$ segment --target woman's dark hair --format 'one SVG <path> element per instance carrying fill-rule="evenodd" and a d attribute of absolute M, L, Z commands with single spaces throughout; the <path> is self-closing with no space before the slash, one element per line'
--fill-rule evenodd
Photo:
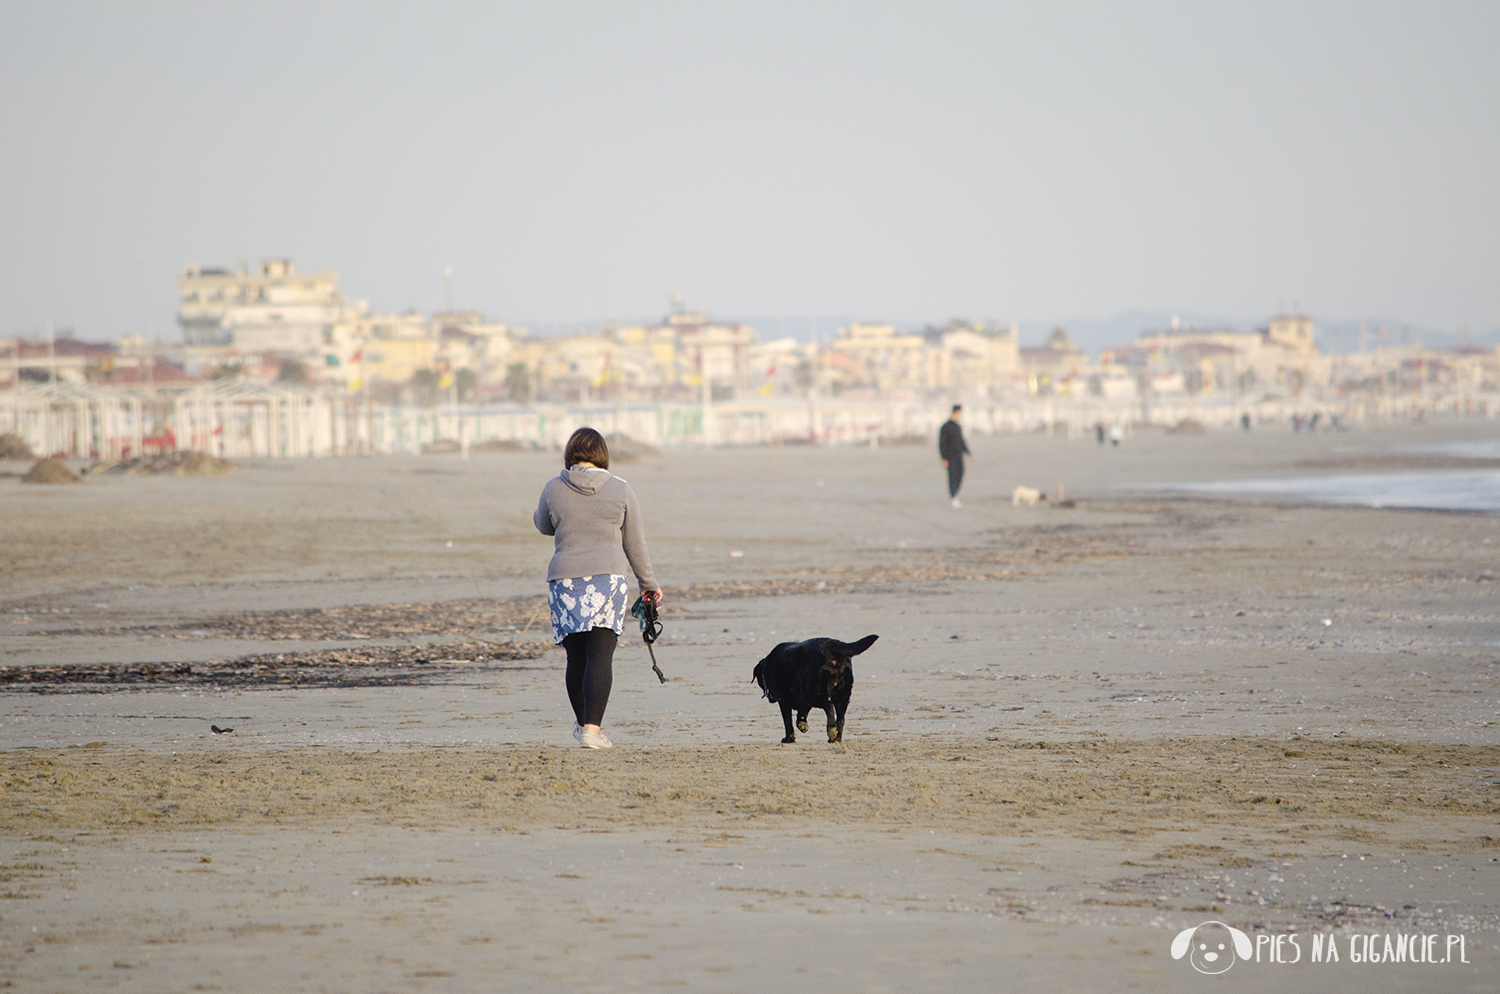
<path fill-rule="evenodd" d="M 603 436 L 593 428 L 584 427 L 576 430 L 570 437 L 565 447 L 564 454 L 565 468 L 570 468 L 578 462 L 588 462 L 601 469 L 607 469 L 609 465 L 609 455 L 607 445 Z"/>

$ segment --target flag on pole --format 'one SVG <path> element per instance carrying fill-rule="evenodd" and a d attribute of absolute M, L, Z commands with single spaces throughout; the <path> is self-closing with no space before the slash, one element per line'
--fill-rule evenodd
<path fill-rule="evenodd" d="M 758 389 L 761 396 L 767 396 L 774 391 L 774 380 L 777 370 L 777 361 L 774 357 L 765 375 L 766 382 Z"/>

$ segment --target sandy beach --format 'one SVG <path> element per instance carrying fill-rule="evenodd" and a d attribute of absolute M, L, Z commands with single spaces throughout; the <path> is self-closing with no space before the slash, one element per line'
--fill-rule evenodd
<path fill-rule="evenodd" d="M 22 485 L 23 464 L 0 465 L 0 708 L 1 982 L 21 990 L 434 991 L 573 989 L 786 990 L 831 983 L 853 991 L 1312 989 L 1497 991 L 1500 979 L 1500 516 L 1298 503 L 1278 496 L 1183 493 L 1161 485 L 1362 470 L 1444 472 L 1477 467 L 1420 447 L 1496 436 L 1493 423 L 1468 420 L 1370 432 L 1136 433 L 1118 448 L 1038 434 L 978 437 L 960 509 L 950 508 L 933 447 L 672 450 L 615 468 L 639 493 L 654 561 L 667 593 L 660 685 L 629 629 L 617 656 L 608 753 L 578 750 L 539 596 L 551 544 L 530 525 L 538 490 L 560 466 L 556 452 L 251 462 L 220 479 L 92 476 L 74 485 Z M 842 746 L 813 731 L 782 747 L 779 714 L 748 681 L 753 664 L 780 640 L 881 635 L 855 663 L 855 690 Z M 1262 959 L 1207 978 L 1168 951 L 1179 931 L 1212 919 L 1246 931 Z M 1461 935 L 1463 954 L 1434 964 L 1350 961 L 1355 936 Z M 1063 493 L 1074 505 L 1012 506 L 1015 485 Z M 1312 964 L 1311 935 L 1334 935 L 1342 960 Z M 1274 938 L 1295 933 L 1301 959 L 1274 959 Z"/>

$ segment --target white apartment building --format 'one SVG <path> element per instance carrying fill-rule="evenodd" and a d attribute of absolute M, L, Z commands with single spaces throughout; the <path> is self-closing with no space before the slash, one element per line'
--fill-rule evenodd
<path fill-rule="evenodd" d="M 368 308 L 363 302 L 351 304 L 337 287 L 338 274 L 331 271 L 297 275 L 290 259 L 262 261 L 258 274 L 197 266 L 188 267 L 177 279 L 181 298 L 178 318 L 186 345 L 228 345 L 243 353 L 272 352 L 303 356 L 319 353 L 331 342 L 335 327 L 357 321 Z"/>

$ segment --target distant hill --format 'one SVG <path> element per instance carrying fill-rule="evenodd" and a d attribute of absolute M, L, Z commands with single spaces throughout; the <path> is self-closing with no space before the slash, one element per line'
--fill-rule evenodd
<path fill-rule="evenodd" d="M 1059 325 L 1066 329 L 1080 349 L 1096 357 L 1100 349 L 1134 343 L 1142 333 L 1171 327 L 1175 316 L 1181 328 L 1231 328 L 1245 331 L 1265 327 L 1272 314 L 1248 318 L 1209 314 L 1131 309 L 1103 318 L 1074 318 L 1018 321 L 1021 346 L 1042 346 L 1050 332 Z M 925 321 L 852 314 L 811 315 L 711 314 L 714 320 L 752 325 L 763 342 L 788 337 L 801 342 L 832 341 L 838 329 L 857 322 L 889 323 L 904 331 L 944 325 L 955 317 L 987 324 L 997 320 L 989 315 L 946 315 Z M 1391 319 L 1364 318 L 1367 348 L 1381 344 L 1379 329 L 1386 329 L 1385 344 L 1421 343 L 1433 347 L 1450 347 L 1459 343 L 1458 333 Z M 1359 318 L 1328 319 L 1314 315 L 1317 346 L 1326 353 L 1344 353 L 1358 350 Z M 562 322 L 520 322 L 534 333 L 553 335 L 599 332 L 606 324 L 605 320 Z M 1466 343 L 1491 348 L 1500 345 L 1500 327 L 1467 335 Z M 616 319 L 613 324 L 652 323 L 662 319 L 658 316 L 634 320 Z"/>
<path fill-rule="evenodd" d="M 1258 324 L 1217 315 L 1129 310 L 1104 318 L 1077 318 L 1054 321 L 1020 321 L 1020 344 L 1027 346 L 1044 345 L 1048 334 L 1059 325 L 1065 328 L 1081 350 L 1095 357 L 1101 348 L 1132 344 L 1145 331 L 1170 328 L 1175 316 L 1181 327 L 1215 328 L 1220 327 L 1250 328 Z"/>

